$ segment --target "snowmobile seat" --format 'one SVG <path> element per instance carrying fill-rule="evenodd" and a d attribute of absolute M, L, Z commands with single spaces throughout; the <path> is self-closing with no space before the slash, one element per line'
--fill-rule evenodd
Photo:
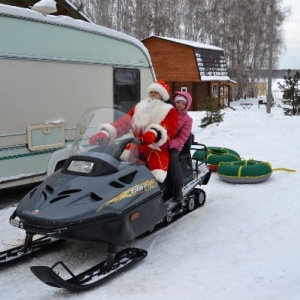
<path fill-rule="evenodd" d="M 190 151 L 190 149 L 192 145 L 193 136 L 191 133 L 190 135 L 186 142 L 185 142 L 184 146 L 182 150 L 179 154 L 179 159 L 181 162 L 181 160 L 190 156 L 191 156 Z"/>

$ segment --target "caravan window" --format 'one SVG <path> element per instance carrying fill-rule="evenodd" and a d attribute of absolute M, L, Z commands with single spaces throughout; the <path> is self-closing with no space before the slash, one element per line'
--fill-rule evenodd
<path fill-rule="evenodd" d="M 136 69 L 119 69 L 115 68 L 114 71 L 114 104 L 121 106 L 123 111 L 128 112 L 132 106 L 134 106 L 140 99 L 140 71 Z"/>

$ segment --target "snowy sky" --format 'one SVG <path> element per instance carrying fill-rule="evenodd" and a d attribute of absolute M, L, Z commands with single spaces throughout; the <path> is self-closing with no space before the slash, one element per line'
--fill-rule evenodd
<path fill-rule="evenodd" d="M 286 52 L 281 55 L 279 62 L 279 69 L 300 69 L 300 0 L 283 0 L 283 6 L 291 6 L 291 15 L 287 22 L 285 23 L 284 28 L 285 43 L 286 47 Z"/>
<path fill-rule="evenodd" d="M 167 227 L 144 238 L 129 242 L 124 246 L 142 248 L 148 251 L 148 256 L 137 265 L 102 286 L 86 292 L 73 293 L 48 286 L 37 280 L 28 267 L 35 265 L 43 265 L 52 266 L 57 260 L 63 260 L 75 274 L 97 263 L 104 258 L 105 250 L 104 245 L 84 242 L 66 242 L 59 248 L 20 263 L 12 268 L 1 269 L 0 276 L 1 299 L 62 300 L 68 299 L 85 300 L 105 299 L 116 300 L 183 300 L 207 299 L 215 300 L 299 300 L 300 290 L 299 280 L 300 276 L 300 237 L 299 233 L 300 219 L 299 183 L 300 179 L 300 131 L 295 129 L 300 127 L 300 116 L 290 117 L 284 116 L 279 93 L 275 93 L 276 104 L 268 115 L 264 106 L 257 107 L 257 99 L 240 100 L 232 103 L 234 109 L 226 108 L 223 122 L 219 125 L 213 124 L 204 129 L 198 127 L 205 112 L 189 112 L 193 119 L 193 130 L 197 141 L 209 146 L 224 147 L 234 150 L 244 159 L 252 159 L 270 162 L 274 171 L 270 178 L 262 183 L 254 184 L 233 184 L 222 181 L 214 172 L 209 183 L 202 187 L 206 193 L 206 204 Z M 9 225 L 8 220 L 14 208 L 10 207 L 0 211 L 0 249 L 21 243 L 23 239 L 23 231 Z M 254 104 L 250 109 L 243 109 L 240 104 L 245 101 Z M 286 168 L 297 172 L 286 172 L 275 168 Z"/>

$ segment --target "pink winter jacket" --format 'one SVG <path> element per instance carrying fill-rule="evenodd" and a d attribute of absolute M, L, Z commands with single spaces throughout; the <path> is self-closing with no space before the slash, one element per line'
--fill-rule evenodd
<path fill-rule="evenodd" d="M 192 127 L 192 119 L 187 113 L 190 107 L 192 102 L 192 98 L 190 94 L 186 92 L 181 92 L 177 91 L 179 92 L 175 92 L 171 100 L 171 104 L 174 105 L 174 99 L 176 95 L 180 95 L 184 96 L 187 100 L 187 104 L 185 110 L 183 111 L 177 111 L 178 113 L 178 122 L 176 134 L 174 139 L 169 141 L 169 148 L 172 149 L 176 149 L 180 152 L 191 133 Z"/>

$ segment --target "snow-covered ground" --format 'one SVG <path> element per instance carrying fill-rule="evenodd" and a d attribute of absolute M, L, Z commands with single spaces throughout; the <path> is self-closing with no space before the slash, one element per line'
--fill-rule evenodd
<path fill-rule="evenodd" d="M 190 112 L 194 120 L 193 129 L 197 141 L 209 146 L 224 147 L 237 151 L 242 158 L 267 161 L 275 168 L 293 169 L 297 172 L 275 171 L 267 181 L 257 184 L 231 184 L 220 180 L 214 172 L 208 185 L 203 187 L 207 195 L 207 202 L 203 207 L 189 214 L 167 227 L 147 237 L 130 242 L 128 246 L 140 247 L 148 251 L 148 256 L 134 267 L 98 288 L 82 293 L 74 293 L 50 287 L 37 280 L 28 267 L 32 265 L 51 265 L 61 259 L 76 273 L 85 269 L 103 259 L 105 251 L 105 245 L 79 242 L 67 242 L 54 251 L 27 260 L 12 268 L 2 269 L 0 273 L 1 299 L 44 299 L 80 299 L 84 300 L 105 299 L 115 300 L 119 299 L 142 300 L 164 299 L 259 300 L 298 300 L 300 296 L 300 236 L 298 232 L 300 225 L 300 203 L 299 199 L 300 165 L 300 117 L 288 117 L 283 115 L 282 108 L 278 107 L 281 101 L 275 98 L 276 104 L 268 115 L 264 106 L 257 107 L 257 99 L 246 99 L 254 105 L 249 109 L 243 109 L 239 101 L 231 103 L 235 110 L 226 107 L 224 121 L 219 125 L 214 124 L 204 129 L 198 127 L 204 112 Z M 0 211 L 0 246 L 16 244 L 22 238 L 22 232 L 8 225 L 8 219 L 14 208 L 10 207 Z"/>

